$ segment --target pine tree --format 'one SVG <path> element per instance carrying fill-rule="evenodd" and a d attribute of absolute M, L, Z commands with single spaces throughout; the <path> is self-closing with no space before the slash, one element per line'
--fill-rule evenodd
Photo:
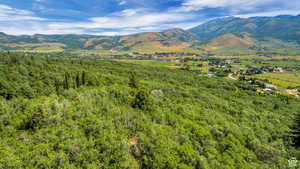
<path fill-rule="evenodd" d="M 149 104 L 149 93 L 144 89 L 139 89 L 136 94 L 132 104 L 133 109 L 134 108 L 138 108 L 144 110 L 146 110 L 148 108 Z"/>
<path fill-rule="evenodd" d="M 78 88 L 81 86 L 80 76 L 79 73 L 77 73 L 75 79 L 77 89 Z"/>
<path fill-rule="evenodd" d="M 129 87 L 137 89 L 138 87 L 138 83 L 137 79 L 136 74 L 135 72 L 131 72 L 129 78 Z"/>
<path fill-rule="evenodd" d="M 54 84 L 57 95 L 60 95 L 60 84 L 58 80 L 56 78 L 55 80 L 55 84 Z"/>
<path fill-rule="evenodd" d="M 293 132 L 294 138 L 293 137 L 294 141 L 294 146 L 300 148 L 300 113 L 298 113 L 298 115 L 296 117 L 295 121 L 295 125 L 293 129 L 294 129 L 294 134 Z"/>
<path fill-rule="evenodd" d="M 64 89 L 69 89 L 70 88 L 69 81 L 69 76 L 70 76 L 68 72 L 66 72 L 64 78 Z"/>
<path fill-rule="evenodd" d="M 82 80 L 81 78 L 82 82 L 82 85 L 86 85 L 88 77 L 86 72 L 84 70 L 82 73 Z"/>

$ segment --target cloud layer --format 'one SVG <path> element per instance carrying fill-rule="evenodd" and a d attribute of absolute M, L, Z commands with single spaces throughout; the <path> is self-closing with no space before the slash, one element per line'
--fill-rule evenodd
<path fill-rule="evenodd" d="M 190 11 L 197 11 L 202 10 L 208 8 L 223 9 L 227 10 L 231 13 L 238 14 L 236 13 L 243 12 L 256 12 L 259 10 L 282 10 L 299 8 L 300 2 L 295 1 L 275 0 L 185 0 L 182 4 L 182 5 L 178 10 L 189 12 Z"/>
<path fill-rule="evenodd" d="M 1 5 L 0 3 L 0 22 L 5 22 L 10 21 L 8 22 L 17 21 L 41 21 L 46 19 L 42 18 L 34 16 L 32 12 L 31 11 L 23 10 L 16 9 L 6 5 Z"/>
<path fill-rule="evenodd" d="M 300 2 L 294 1 L 272 0 L 167 0 L 163 1 L 153 0 L 109 0 L 105 2 L 98 0 L 86 0 L 86 3 L 71 4 L 66 3 L 71 0 L 62 1 L 46 0 L 31 0 L 33 5 L 25 7 L 25 4 L 19 4 L 19 6 L 24 6 L 24 8 L 18 8 L 12 5 L 4 4 L 0 4 L 0 32 L 17 35 L 24 34 L 86 34 L 109 35 L 121 35 L 141 32 L 160 31 L 172 28 L 181 28 L 186 29 L 200 24 L 205 21 L 215 17 L 236 16 L 241 17 L 264 16 L 272 16 L 284 14 L 290 14 L 295 15 L 300 13 Z M 85 4 L 100 4 L 95 6 Z M 65 9 L 60 8 L 65 7 Z"/>

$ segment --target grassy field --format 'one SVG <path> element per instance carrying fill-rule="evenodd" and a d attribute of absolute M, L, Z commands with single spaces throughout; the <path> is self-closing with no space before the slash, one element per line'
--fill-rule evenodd
<path fill-rule="evenodd" d="M 119 60 L 120 62 L 124 62 L 129 63 L 138 64 L 146 66 L 166 67 L 176 69 L 183 68 L 185 67 L 181 65 L 183 64 L 185 65 L 189 65 L 189 69 L 194 70 L 200 70 L 204 72 L 208 72 L 210 68 L 213 68 L 213 66 L 207 66 L 199 67 L 195 66 L 195 64 L 208 63 L 206 62 L 198 62 L 190 61 L 182 63 L 177 62 L 173 61 L 167 61 L 149 60 Z"/>
<path fill-rule="evenodd" d="M 268 73 L 256 75 L 252 75 L 251 77 L 257 78 L 263 80 L 267 80 L 271 83 L 277 86 L 279 90 L 288 89 L 286 88 L 292 87 L 296 87 L 300 86 L 300 62 L 296 61 L 272 60 L 263 60 L 260 62 L 256 62 L 253 60 L 242 60 L 242 62 L 240 63 L 232 64 L 233 68 L 232 69 L 246 68 L 247 65 L 256 66 L 260 67 L 261 66 L 268 66 L 266 65 L 288 68 L 296 69 L 298 71 L 275 72 L 277 73 Z M 180 64 L 185 64 L 189 65 L 189 68 L 193 70 L 201 70 L 204 72 L 208 72 L 209 69 L 214 67 L 213 66 L 209 66 L 197 67 L 192 65 L 203 63 L 205 62 L 199 62 L 189 61 L 184 63 L 180 63 L 173 61 L 167 61 L 145 60 L 119 60 L 122 62 L 138 64 L 148 66 L 164 67 L 175 68 L 183 68 Z"/>
<path fill-rule="evenodd" d="M 286 70 L 292 69 L 295 70 L 300 70 L 300 61 L 296 60 L 280 60 L 275 59 L 271 60 L 255 59 L 244 59 L 239 61 L 241 61 L 241 63 L 234 63 L 230 65 L 236 70 L 241 68 L 245 68 L 248 66 L 263 67 L 261 66 L 279 67 L 280 67 Z"/>
<path fill-rule="evenodd" d="M 286 89 L 290 87 L 296 87 L 300 86 L 300 71 L 296 72 L 292 72 L 272 73 L 268 73 L 256 75 L 251 76 L 253 77 L 264 80 L 268 80 L 273 84 L 277 86 L 278 86 L 279 89 Z"/>
<path fill-rule="evenodd" d="M 162 67 L 160 66 L 169 67 L 174 67 L 174 65 L 179 65 L 180 63 L 172 61 L 165 61 L 149 60 L 120 60 L 118 61 L 123 62 L 137 64 L 148 66 L 157 66 Z"/>
<path fill-rule="evenodd" d="M 10 50 L 11 52 L 24 53 L 57 53 L 62 52 L 65 50 L 63 49 L 49 49 L 41 48 L 39 49 L 34 49 L 18 50 Z"/>
<path fill-rule="evenodd" d="M 252 59 L 267 60 L 278 60 L 287 59 L 300 60 L 300 56 L 282 56 L 266 57 L 260 56 L 250 55 L 244 56 L 246 55 L 243 55 L 239 56 L 217 56 L 217 58 L 226 59 L 232 59 L 237 58 L 242 60 L 247 59 Z"/>
<path fill-rule="evenodd" d="M 281 60 L 275 61 L 271 60 L 273 61 L 263 62 L 266 66 L 267 65 L 276 66 L 286 68 L 288 68 L 300 70 L 300 61 L 290 60 Z"/>

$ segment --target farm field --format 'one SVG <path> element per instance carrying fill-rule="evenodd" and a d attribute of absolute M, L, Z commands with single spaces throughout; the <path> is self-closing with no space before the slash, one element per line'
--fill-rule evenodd
<path fill-rule="evenodd" d="M 173 61 L 166 61 L 150 60 L 128 60 L 124 59 L 126 60 L 119 60 L 117 61 L 127 63 L 138 64 L 148 66 L 154 66 L 163 67 L 161 66 L 166 67 L 177 67 L 175 66 L 180 64 L 180 63 Z"/>
<path fill-rule="evenodd" d="M 244 55 L 239 56 L 216 56 L 217 58 L 226 59 L 243 59 L 241 60 L 247 59 L 262 60 L 280 60 L 285 59 L 300 60 L 300 56 L 278 56 L 266 57 L 262 56 L 248 55 Z"/>
<path fill-rule="evenodd" d="M 262 80 L 267 80 L 278 87 L 280 89 L 286 89 L 291 88 L 300 87 L 300 71 L 296 72 L 284 72 L 268 73 L 256 75 L 251 76 Z"/>
<path fill-rule="evenodd" d="M 300 88 L 300 61 L 296 60 L 282 59 L 271 60 L 255 59 L 243 58 L 245 59 L 239 59 L 239 62 L 229 64 L 231 66 L 230 70 L 234 72 L 241 70 L 247 70 L 249 66 L 258 68 L 265 67 L 276 67 L 281 68 L 285 71 L 281 72 L 268 72 L 260 74 L 247 75 L 247 77 L 257 79 L 277 86 L 278 91 L 283 91 L 290 88 Z M 181 69 L 198 70 L 204 73 L 210 73 L 210 70 L 214 70 L 220 72 L 229 70 L 226 68 L 222 68 L 215 66 L 209 64 L 213 58 L 207 58 L 207 62 L 202 57 L 202 61 L 195 61 L 200 58 L 187 56 L 182 58 L 176 57 L 170 57 L 164 58 L 164 61 L 156 60 L 135 60 L 131 59 L 119 60 L 121 62 L 136 64 L 147 66 L 164 67 L 177 69 Z M 224 61 L 229 59 L 222 58 L 223 62 Z M 238 76 L 235 76 L 235 79 L 238 79 Z M 234 79 L 229 77 L 227 79 Z"/>

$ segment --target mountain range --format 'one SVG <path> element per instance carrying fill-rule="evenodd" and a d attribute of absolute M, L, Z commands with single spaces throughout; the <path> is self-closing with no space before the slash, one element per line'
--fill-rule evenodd
<path fill-rule="evenodd" d="M 33 51 L 53 51 L 76 50 L 99 50 L 114 51 L 137 52 L 145 53 L 160 52 L 176 52 L 185 51 L 191 49 L 195 52 L 209 52 L 217 54 L 233 55 L 238 54 L 258 54 L 260 53 L 274 55 L 296 55 L 300 54 L 300 16 L 281 15 L 274 17 L 254 17 L 248 18 L 228 17 L 215 19 L 188 30 L 176 29 L 172 29 L 161 32 L 152 32 L 142 33 L 124 36 L 110 36 L 78 35 L 73 34 L 65 35 L 41 35 L 43 34 L 15 36 L 0 33 L 0 50 Z"/>

